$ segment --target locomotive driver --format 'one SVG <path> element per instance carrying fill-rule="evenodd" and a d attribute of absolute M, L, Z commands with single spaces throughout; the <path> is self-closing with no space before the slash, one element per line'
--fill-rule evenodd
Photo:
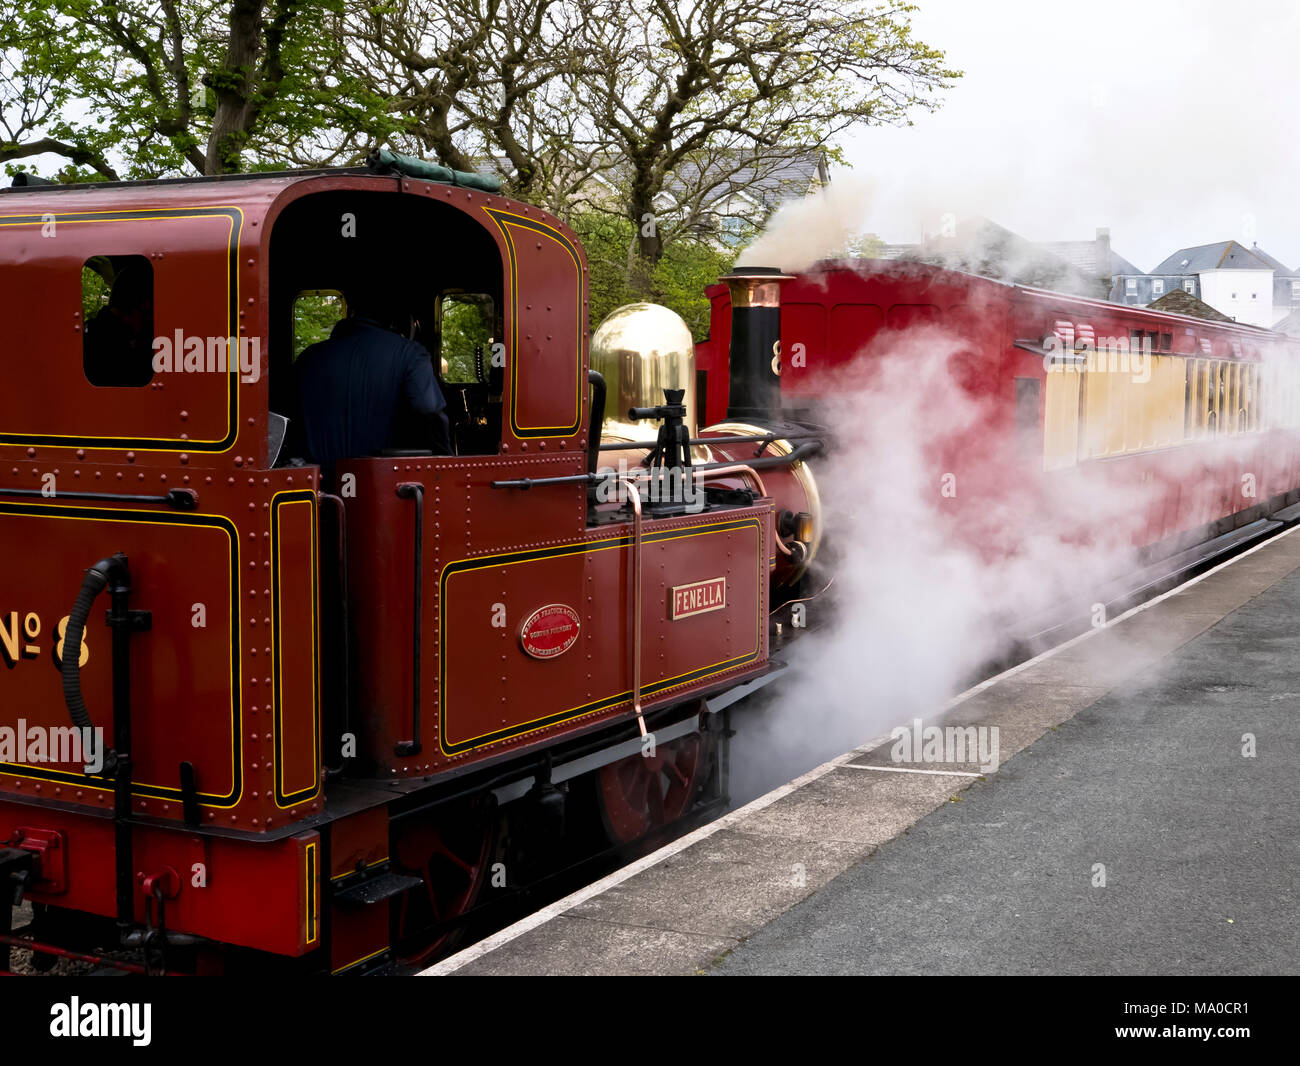
<path fill-rule="evenodd" d="M 398 313 L 380 290 L 372 289 L 355 294 L 349 302 L 349 316 L 335 325 L 329 339 L 306 348 L 296 362 L 301 418 L 308 457 L 321 466 L 322 488 L 333 488 L 335 462 L 342 458 L 370 456 L 393 444 L 406 424 L 419 424 L 418 444 L 431 447 L 435 454 L 451 454 L 445 405 L 427 349 L 397 332 Z"/>

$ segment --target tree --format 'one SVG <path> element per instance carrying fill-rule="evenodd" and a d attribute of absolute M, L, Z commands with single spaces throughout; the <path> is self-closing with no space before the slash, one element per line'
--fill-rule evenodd
<path fill-rule="evenodd" d="M 800 154 L 817 153 L 839 161 L 838 138 L 853 125 L 907 122 L 912 110 L 938 107 L 936 92 L 960 75 L 944 66 L 942 54 L 911 37 L 909 3 L 873 5 L 850 0 L 698 0 L 645 0 L 629 9 L 614 0 L 588 0 L 575 46 L 596 57 L 576 83 L 581 104 L 596 129 L 608 136 L 625 169 L 623 213 L 638 229 L 629 264 L 632 287 L 648 292 L 653 271 L 673 237 L 698 227 L 702 216 L 758 175 Z M 665 217 L 659 206 L 665 193 L 678 208 Z"/>
<path fill-rule="evenodd" d="M 650 274 L 648 297 L 671 308 L 681 315 L 698 341 L 708 336 L 710 321 L 710 301 L 704 289 L 731 270 L 741 245 L 726 246 L 698 240 L 680 239 L 668 244 L 663 255 Z M 631 283 L 626 269 L 628 248 L 635 243 L 635 228 L 628 219 L 602 212 L 584 211 L 572 218 L 572 224 L 582 241 L 590 267 L 589 284 L 590 325 L 594 329 L 602 319 L 618 306 L 647 298 L 647 294 L 636 289 Z"/>
<path fill-rule="evenodd" d="M 571 220 L 582 212 L 609 212 L 634 224 L 624 270 L 631 291 L 649 296 L 655 267 L 672 241 L 715 237 L 731 223 L 760 224 L 770 203 L 737 206 L 745 191 L 775 182 L 799 157 L 840 161 L 839 140 L 848 129 L 861 124 L 906 122 L 913 110 L 938 107 L 940 91 L 959 75 L 943 66 L 942 54 L 911 37 L 911 5 L 841 0 L 646 0 L 628 6 L 618 0 L 393 0 L 381 7 L 359 9 L 349 17 L 351 71 L 408 120 L 398 138 L 458 169 L 487 166 L 501 171 L 512 191 Z"/>
<path fill-rule="evenodd" d="M 10 163 L 50 152 L 69 161 L 67 177 L 144 178 L 180 173 L 214 174 L 279 165 L 331 125 L 346 121 L 382 131 L 389 124 L 381 103 L 335 72 L 345 45 L 339 26 L 342 0 L 0 0 L 0 162 Z"/>
<path fill-rule="evenodd" d="M 581 228 L 599 248 L 593 285 L 624 298 L 650 298 L 674 289 L 673 272 L 721 259 L 789 193 L 808 193 L 807 160 L 841 162 L 841 137 L 855 125 L 906 122 L 914 111 L 934 108 L 957 73 L 946 68 L 941 54 L 911 36 L 912 4 L 853 0 L 526 0 L 0 0 L 0 160 L 12 168 L 25 158 L 51 151 L 66 159 L 65 178 L 139 176 L 356 163 L 373 147 L 388 144 L 462 170 L 496 170 L 512 194 L 541 205 Z"/>
<path fill-rule="evenodd" d="M 388 138 L 401 148 L 459 170 L 491 169 L 501 174 L 513 195 L 567 215 L 586 181 L 615 163 L 605 145 L 591 141 L 589 124 L 576 105 L 575 79 L 583 73 L 592 49 L 577 43 L 583 5 L 552 0 L 393 0 L 378 6 L 350 6 L 346 21 L 349 74 L 387 102 L 390 113 L 401 121 Z"/>

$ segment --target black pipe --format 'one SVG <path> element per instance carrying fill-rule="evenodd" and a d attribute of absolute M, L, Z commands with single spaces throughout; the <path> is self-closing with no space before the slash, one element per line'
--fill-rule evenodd
<path fill-rule="evenodd" d="M 704 446 L 737 443 L 770 443 L 781 440 L 824 439 L 825 431 L 792 433 L 781 432 L 747 435 L 723 435 L 707 438 L 692 438 L 684 443 L 691 446 Z M 605 451 L 638 450 L 652 450 L 656 445 L 656 441 L 647 440 L 605 443 L 600 445 L 600 450 Z"/>
<path fill-rule="evenodd" d="M 0 495 L 27 497 L 43 497 L 54 500 L 65 499 L 104 501 L 119 503 L 164 503 L 178 510 L 193 510 L 197 507 L 198 495 L 195 490 L 187 488 L 171 489 L 164 495 L 120 494 L 88 491 L 82 492 L 72 492 L 56 491 L 53 495 L 47 494 L 44 490 L 0 487 Z"/>
<path fill-rule="evenodd" d="M 823 440 L 817 439 L 799 445 L 788 454 L 701 464 L 689 468 L 695 471 L 705 471 L 741 465 L 757 470 L 785 467 L 804 460 L 819 453 L 823 447 Z M 497 489 L 516 489 L 527 490 L 535 486 L 581 483 L 597 483 L 602 480 L 618 476 L 613 470 L 592 474 L 584 474 L 532 479 L 527 478 L 493 481 L 490 486 Z M 729 438 L 716 438 L 718 443 L 726 442 Z"/>
<path fill-rule="evenodd" d="M 110 606 L 107 620 L 112 629 L 112 699 L 114 726 L 114 813 L 117 922 L 121 934 L 125 935 L 134 925 L 133 893 L 134 889 L 133 845 L 130 818 L 132 775 L 130 696 L 130 638 L 134 620 L 128 604 L 131 587 L 126 557 L 118 553 L 109 572 Z M 65 642 L 64 663 L 79 661 L 79 645 Z"/>
<path fill-rule="evenodd" d="M 112 703 L 114 727 L 113 749 L 101 753 L 104 771 L 113 773 L 114 782 L 115 887 L 117 923 L 123 937 L 133 926 L 133 845 L 130 822 L 131 806 L 130 635 L 135 628 L 148 628 L 149 612 L 129 610 L 130 576 L 126 555 L 119 553 L 99 561 L 88 570 L 65 627 L 61 671 L 65 702 L 72 721 L 95 744 L 93 728 L 80 685 L 80 652 L 86 622 L 94 599 L 107 586 L 111 598 L 107 621 L 112 630 Z"/>
<path fill-rule="evenodd" d="M 768 469 L 789 466 L 820 453 L 823 447 L 822 440 L 812 440 L 798 446 L 786 455 L 763 456 L 747 459 L 738 459 L 733 462 L 721 462 L 709 464 L 696 468 L 705 470 L 732 465 L 738 463 L 755 470 Z"/>
<path fill-rule="evenodd" d="M 607 392 L 606 382 L 601 374 L 593 369 L 588 371 L 588 380 L 592 388 L 592 398 L 589 431 L 588 462 L 588 472 L 594 474 L 597 469 Z"/>
<path fill-rule="evenodd" d="M 412 737 L 411 741 L 399 741 L 395 748 L 396 756 L 403 757 L 417 755 L 422 751 L 421 732 L 421 688 L 422 646 L 421 633 L 422 615 L 423 537 L 424 486 L 420 483 L 400 483 L 396 488 L 397 495 L 402 498 L 414 498 L 416 502 L 415 522 L 414 583 L 413 692 Z"/>
<path fill-rule="evenodd" d="M 120 555 L 102 559 L 85 571 L 83 582 L 70 613 L 64 634 L 64 653 L 61 663 L 61 678 L 65 704 L 74 725 L 86 735 L 92 735 L 93 726 L 85 704 L 80 681 L 80 654 L 86 622 L 94 599 L 108 585 L 110 570 L 125 558 Z"/>

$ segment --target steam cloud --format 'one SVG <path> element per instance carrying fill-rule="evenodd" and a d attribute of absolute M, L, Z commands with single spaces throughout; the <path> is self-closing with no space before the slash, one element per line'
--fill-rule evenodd
<path fill-rule="evenodd" d="M 794 668 L 767 709 L 741 719 L 732 764 L 732 796 L 742 801 L 916 718 L 939 723 L 949 699 L 974 681 L 979 668 L 1000 658 L 1032 633 L 1028 621 L 1071 605 L 1084 622 L 1099 588 L 1134 571 L 1153 516 L 1177 511 L 1177 485 L 1221 493 L 1222 471 L 1212 473 L 1203 449 L 1176 449 L 1165 454 L 1165 475 L 1144 482 L 1131 464 L 1087 463 L 1041 476 L 1034 469 L 1042 454 L 1018 454 L 1015 435 L 993 425 L 1007 397 L 962 387 L 984 359 L 960 336 L 932 327 L 880 335 L 831 385 L 826 420 L 840 437 L 835 452 L 814 464 L 826 511 L 826 553 L 819 563 L 835 580 L 827 601 L 808 604 L 810 622 L 831 618 L 829 625 L 776 656 L 790 659 Z M 1218 441 L 1215 460 L 1238 458 L 1242 471 L 1258 469 L 1258 437 L 1245 436 Z"/>
<path fill-rule="evenodd" d="M 777 266 L 788 272 L 802 272 L 819 259 L 842 257 L 853 252 L 860 228 L 862 205 L 870 200 L 873 185 L 866 180 L 848 176 L 837 179 L 809 196 L 787 202 L 776 211 L 765 230 L 739 257 L 739 262 L 746 265 Z"/>
<path fill-rule="evenodd" d="M 1132 464 L 1087 463 L 1041 475 L 1041 435 L 1024 455 L 1006 424 L 1007 391 L 993 395 L 990 357 L 950 330 L 930 327 L 880 335 L 822 390 L 831 399 L 823 417 L 839 438 L 834 454 L 814 461 L 828 524 L 821 570 L 833 576 L 834 621 L 789 651 L 795 675 L 778 685 L 782 692 L 742 721 L 732 761 L 732 795 L 740 802 L 916 717 L 937 722 L 950 698 L 972 681 L 978 668 L 1006 654 L 1027 632 L 1027 621 L 1070 602 L 1083 617 L 1102 585 L 1133 572 L 1157 516 L 1204 511 L 1209 496 L 1224 491 L 1220 463 L 1233 460 L 1260 479 L 1258 500 L 1288 488 L 1259 468 L 1271 465 L 1260 437 L 1250 434 L 1217 440 L 1212 463 L 1204 447 L 1164 452 L 1161 476 L 1143 481 Z M 782 208 L 739 262 L 801 272 L 821 259 L 852 255 L 869 191 L 867 182 L 839 182 Z M 1300 377 L 1294 364 L 1262 341 L 1269 425 L 1300 425 Z M 965 259 L 982 255 L 980 229 L 962 249 Z M 810 618 L 833 607 L 815 600 L 808 607 Z M 951 475 L 955 495 L 943 494 L 944 475 Z M 1026 266 L 1000 249 L 1013 271 Z M 1188 493 L 1202 494 L 1195 508 L 1188 508 Z"/>

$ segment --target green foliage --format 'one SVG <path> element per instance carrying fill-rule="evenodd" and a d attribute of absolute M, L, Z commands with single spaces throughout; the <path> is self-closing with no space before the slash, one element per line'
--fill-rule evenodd
<path fill-rule="evenodd" d="M 474 294 L 448 294 L 441 299 L 440 355 L 446 366 L 443 376 L 445 380 L 456 382 L 472 382 L 477 380 L 474 353 L 476 347 L 481 349 L 485 363 L 491 358 L 493 310 L 491 298 Z"/>
<path fill-rule="evenodd" d="M 104 273 L 93 264 L 86 264 L 82 270 L 82 304 L 83 322 L 90 322 L 107 305 L 111 291 L 110 282 Z"/>
<path fill-rule="evenodd" d="M 379 134 L 402 127 L 383 101 L 343 71 L 344 36 L 330 30 L 345 9 L 343 0 L 0 0 L 0 160 L 12 174 L 18 159 L 50 151 L 68 160 L 60 180 L 130 179 L 283 167 L 340 122 Z"/>
<path fill-rule="evenodd" d="M 301 293 L 293 304 L 294 327 L 293 342 L 293 360 L 297 359 L 306 348 L 328 338 L 334 325 L 346 315 L 346 304 L 342 294 L 335 292 L 318 291 Z"/>
<path fill-rule="evenodd" d="M 614 309 L 624 304 L 644 299 L 631 279 L 636 276 L 636 266 L 642 265 L 649 275 L 651 301 L 663 304 L 681 315 L 698 341 L 708 335 L 710 301 L 703 290 L 733 267 L 740 246 L 722 247 L 706 242 L 682 237 L 667 243 L 658 264 L 637 264 L 632 257 L 635 229 L 631 221 L 596 212 L 586 212 L 573 217 L 572 224 L 582 241 L 588 257 L 590 286 L 590 322 L 593 329 Z"/>

